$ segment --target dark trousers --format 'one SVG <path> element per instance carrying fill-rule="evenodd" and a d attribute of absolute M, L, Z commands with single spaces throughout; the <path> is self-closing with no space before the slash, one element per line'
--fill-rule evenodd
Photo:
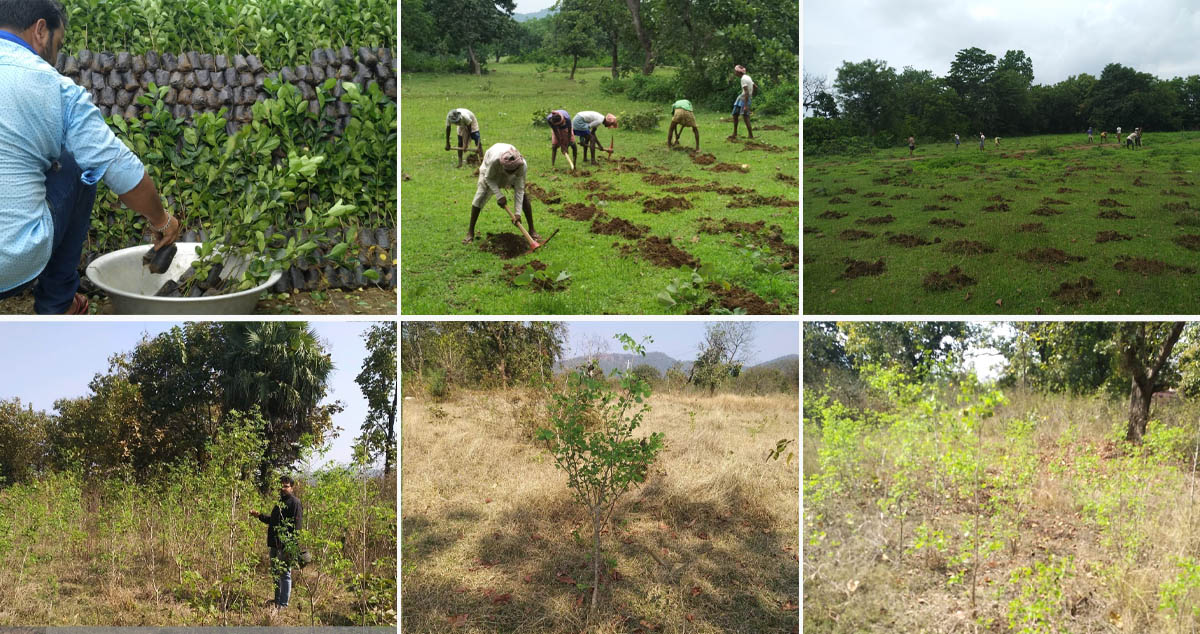
<path fill-rule="evenodd" d="M 95 185 L 85 185 L 81 180 L 82 170 L 70 153 L 64 151 L 57 162 L 58 169 L 52 168 L 46 172 L 46 195 L 54 227 L 51 255 L 44 269 L 34 281 L 0 294 L 0 299 L 18 294 L 34 283 L 34 307 L 37 314 L 61 314 L 71 307 L 79 282 L 79 265 L 82 247 L 90 228 L 91 216 L 97 189 Z"/>

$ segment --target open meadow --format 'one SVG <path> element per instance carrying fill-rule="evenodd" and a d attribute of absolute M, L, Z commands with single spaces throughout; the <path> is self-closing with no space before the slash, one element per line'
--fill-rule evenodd
<path fill-rule="evenodd" d="M 1105 632 L 1193 633 L 1200 624 L 1200 563 L 1198 559 L 1195 458 L 1197 445 L 1196 404 L 1181 400 L 1156 405 L 1143 445 L 1124 442 L 1125 401 L 1096 397 L 1046 396 L 1020 390 L 1005 391 L 1003 403 L 995 392 L 953 388 L 930 398 L 926 392 L 909 405 L 879 402 L 863 409 L 815 398 L 805 404 L 804 426 L 805 480 L 804 620 L 806 632 L 844 633 Z"/>
<path fill-rule="evenodd" d="M 458 393 L 441 403 L 425 397 L 405 398 L 402 414 L 402 469 L 404 478 L 402 628 L 406 632 L 522 633 L 561 632 L 761 633 L 798 631 L 798 455 L 768 459 L 780 438 L 796 439 L 797 402 L 794 394 L 755 397 L 719 394 L 714 397 L 656 393 L 638 435 L 663 432 L 667 447 L 652 466 L 644 484 L 621 499 L 601 540 L 606 564 L 596 612 L 589 623 L 592 530 L 586 509 L 573 500 L 564 474 L 557 470 L 549 453 L 533 439 L 533 428 L 546 424 L 546 394 L 536 390 L 516 390 Z"/>
<path fill-rule="evenodd" d="M 729 112 L 696 111 L 702 150 L 696 154 L 691 130 L 684 131 L 681 150 L 665 146 L 671 103 L 638 102 L 600 90 L 609 69 L 579 69 L 573 82 L 562 72 L 541 71 L 532 64 L 494 64 L 485 76 L 410 73 L 403 76 L 401 122 L 405 130 L 401 158 L 403 313 L 408 314 L 702 314 L 728 312 L 797 314 L 798 310 L 798 128 L 796 120 L 753 116 L 755 139 L 749 140 L 742 125 L 737 141 L 727 140 L 733 128 Z M 501 141 L 520 149 L 528 164 L 527 191 L 533 205 L 535 229 L 544 237 L 559 232 L 546 246 L 531 254 L 522 236 L 492 199 L 481 211 L 473 244 L 463 246 L 476 186 L 475 163 L 456 170 L 457 154 L 444 151 L 445 113 L 460 106 L 478 115 L 484 150 Z M 650 111 L 660 116 L 657 128 L 640 132 L 628 130 L 624 116 L 617 130 L 600 129 L 600 141 L 615 148 L 611 157 L 598 151 L 598 165 L 583 164 L 582 152 L 574 174 L 561 153 L 550 167 L 548 127 L 533 124 L 555 108 L 633 114 Z M 529 283 L 517 286 L 513 279 L 532 269 L 543 271 Z M 730 81 L 730 104 L 737 91 Z"/>
<path fill-rule="evenodd" d="M 1142 148 L 1131 150 L 1113 142 L 1087 144 L 1085 133 L 1003 139 L 998 149 L 990 137 L 983 152 L 967 135 L 957 151 L 952 142 L 918 141 L 914 158 L 909 159 L 907 146 L 863 156 L 806 157 L 804 173 L 805 312 L 817 314 L 1161 314 L 1193 312 L 1200 283 L 1200 204 L 1196 199 L 1200 157 L 1200 132 L 1146 133 Z"/>

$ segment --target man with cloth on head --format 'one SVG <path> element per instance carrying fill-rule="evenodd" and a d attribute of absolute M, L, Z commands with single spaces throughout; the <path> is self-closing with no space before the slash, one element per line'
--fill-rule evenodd
<path fill-rule="evenodd" d="M 694 115 L 692 106 L 689 100 L 685 99 L 680 99 L 673 104 L 673 117 L 671 121 L 668 133 L 668 148 L 679 141 L 684 127 L 692 127 L 695 137 L 696 151 L 699 151 L 700 147 L 699 132 Z M 678 131 L 676 136 L 677 126 Z"/>
<path fill-rule="evenodd" d="M 740 91 L 733 107 L 733 134 L 731 138 L 737 138 L 738 124 L 738 118 L 739 114 L 743 117 L 749 138 L 754 138 L 751 127 L 750 121 L 751 99 L 753 95 L 755 84 L 742 65 L 736 65 L 734 69 L 735 75 L 740 78 Z"/>
<path fill-rule="evenodd" d="M 596 165 L 596 148 L 603 149 L 601 144 L 596 134 L 596 130 L 602 125 L 608 128 L 617 128 L 617 117 L 610 113 L 603 115 L 595 111 L 583 111 L 576 114 L 572 121 L 573 134 L 580 138 L 584 148 L 584 158 L 586 162 L 589 146 L 591 149 L 592 163 Z"/>
<path fill-rule="evenodd" d="M 577 161 L 577 149 L 572 132 L 570 115 L 564 108 L 552 111 L 545 119 L 551 129 L 551 165 L 554 166 L 558 150 L 562 151 L 565 157 L 569 146 L 571 151 L 572 165 Z"/>
<path fill-rule="evenodd" d="M 475 140 L 477 156 L 482 157 L 482 152 L 480 132 L 476 116 L 471 111 L 464 108 L 457 108 L 450 111 L 446 118 L 446 126 L 445 130 L 446 142 L 445 150 L 450 151 L 449 138 L 452 125 L 458 125 L 458 162 L 457 167 L 461 168 L 463 163 L 463 150 L 468 148 L 471 140 Z"/>
<path fill-rule="evenodd" d="M 103 179 L 124 205 L 144 217 L 158 249 L 173 244 L 181 231 L 180 221 L 164 209 L 156 187 L 140 160 L 113 134 L 86 90 L 61 74 L 54 67 L 67 27 L 67 16 L 62 4 L 56 0 L 0 0 L 0 299 L 16 295 L 32 286 L 36 314 L 87 314 L 89 300 L 78 292 L 81 249 L 88 234 L 98 181 Z"/>
<path fill-rule="evenodd" d="M 524 158 L 514 146 L 504 143 L 497 143 L 490 147 L 484 155 L 479 171 L 478 188 L 472 203 L 470 222 L 466 238 L 461 243 L 468 244 L 473 242 L 476 222 L 482 208 L 489 198 L 494 195 L 498 204 L 510 217 L 514 225 L 519 226 L 521 221 L 507 206 L 507 201 L 502 189 L 510 187 L 514 190 L 514 209 L 522 209 L 528 224 L 530 237 L 540 242 L 542 238 L 535 232 L 530 199 L 524 194 L 527 166 Z"/>

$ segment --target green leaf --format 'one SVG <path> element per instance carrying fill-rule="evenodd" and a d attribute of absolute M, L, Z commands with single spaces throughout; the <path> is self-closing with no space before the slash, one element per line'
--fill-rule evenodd
<path fill-rule="evenodd" d="M 376 282 L 381 278 L 380 274 L 377 270 L 373 269 L 368 269 L 363 272 L 364 277 L 372 281 L 372 282 Z"/>
<path fill-rule="evenodd" d="M 328 254 L 328 258 L 336 260 L 340 260 L 347 250 L 349 246 L 347 243 L 338 243 Z"/>
<path fill-rule="evenodd" d="M 534 275 L 530 269 L 513 279 L 513 283 L 515 286 L 522 287 L 527 285 L 532 282 Z"/>
<path fill-rule="evenodd" d="M 662 304 L 666 306 L 671 307 L 675 306 L 677 302 L 666 292 L 660 292 L 656 295 L 656 299 Z"/>

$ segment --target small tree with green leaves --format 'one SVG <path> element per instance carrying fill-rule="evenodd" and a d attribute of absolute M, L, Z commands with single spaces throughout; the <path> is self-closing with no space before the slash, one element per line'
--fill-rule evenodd
<path fill-rule="evenodd" d="M 592 378 L 582 367 L 571 374 L 563 391 L 554 395 L 549 410 L 552 427 L 538 430 L 538 438 L 547 442 L 556 466 L 567 473 L 569 486 L 575 499 L 588 508 L 593 524 L 593 577 L 591 606 L 594 610 L 597 601 L 601 562 L 600 535 L 621 495 L 645 481 L 649 467 L 664 446 L 663 434 L 657 432 L 642 438 L 635 438 L 633 434 L 650 408 L 645 402 L 651 393 L 648 384 L 637 375 L 614 370 L 611 375 L 619 377 L 619 392 L 613 391 L 602 377 Z M 645 356 L 644 346 L 623 333 L 617 337 L 627 352 Z M 600 425 L 588 424 L 596 419 L 598 413 Z"/>

